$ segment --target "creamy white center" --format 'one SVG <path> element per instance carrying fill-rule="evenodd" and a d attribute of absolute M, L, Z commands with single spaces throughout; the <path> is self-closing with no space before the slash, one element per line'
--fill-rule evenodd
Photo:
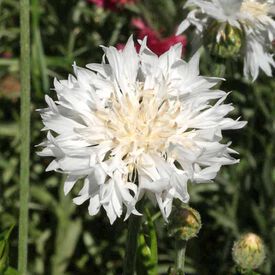
<path fill-rule="evenodd" d="M 268 13 L 268 7 L 267 3 L 262 3 L 252 0 L 244 0 L 241 6 L 241 12 L 246 12 L 252 16 L 256 18 L 261 17 L 259 16 L 267 15 Z"/>
<path fill-rule="evenodd" d="M 159 153 L 164 154 L 169 144 L 169 138 L 173 136 L 177 133 L 178 127 L 176 119 L 179 114 L 181 109 L 181 105 L 179 101 L 160 98 L 156 96 L 153 90 L 144 90 L 140 88 L 135 95 L 122 95 L 120 98 L 112 97 L 109 103 L 109 107 L 103 112 L 99 112 L 95 115 L 104 123 L 106 130 L 112 138 L 113 146 L 114 150 L 118 149 L 123 156 L 125 161 L 129 163 L 134 163 L 138 160 L 140 153 Z"/>

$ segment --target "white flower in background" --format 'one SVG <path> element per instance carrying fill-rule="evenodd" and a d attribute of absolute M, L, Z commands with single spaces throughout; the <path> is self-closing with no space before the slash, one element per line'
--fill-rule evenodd
<path fill-rule="evenodd" d="M 213 31 L 210 27 L 216 22 L 219 24 L 219 28 L 216 34 L 216 42 L 219 43 L 219 41 L 224 34 L 224 30 L 228 24 L 234 28 L 236 28 L 244 32 L 244 38 L 245 42 L 243 46 L 244 62 L 244 75 L 247 77 L 251 75 L 254 81 L 258 76 L 260 68 L 269 76 L 272 76 L 272 69 L 275 65 L 272 54 L 270 54 L 270 51 L 275 34 L 275 22 L 271 16 L 274 15 L 275 9 L 274 1 L 244 0 L 208 0 L 189 0 L 184 7 L 196 7 L 188 15 L 186 19 L 181 23 L 178 29 L 178 34 L 183 32 L 191 25 L 195 26 L 197 34 L 206 35 Z"/>
<path fill-rule="evenodd" d="M 234 108 L 229 104 L 224 104 L 227 94 L 220 90 L 212 89 L 221 79 L 199 76 L 199 57 L 197 53 L 188 64 L 181 59 L 181 44 L 176 45 L 159 57 L 146 47 L 146 40 L 141 41 L 141 49 L 138 55 L 131 37 L 124 48 L 120 51 L 113 47 L 102 47 L 105 53 L 102 64 L 88 64 L 86 69 L 74 66 L 75 77 L 70 75 L 68 79 L 54 82 L 58 100 L 54 101 L 46 95 L 47 108 L 40 110 L 45 128 L 48 132 L 47 140 L 41 144 L 44 148 L 39 155 L 55 157 L 46 170 L 54 170 L 68 175 L 64 187 L 65 195 L 72 189 L 78 179 L 84 179 L 84 186 L 74 201 L 78 205 L 89 199 L 89 215 L 96 215 L 102 206 L 106 211 L 111 223 L 122 215 L 124 205 L 127 211 L 126 218 L 132 213 L 139 214 L 135 208 L 135 203 L 145 195 L 159 206 L 165 219 L 169 216 L 173 198 L 177 198 L 184 202 L 188 202 L 187 181 L 204 182 L 214 179 L 221 166 L 238 162 L 229 155 L 236 152 L 229 148 L 230 143 L 222 144 L 222 131 L 241 128 L 245 123 L 225 117 Z"/>

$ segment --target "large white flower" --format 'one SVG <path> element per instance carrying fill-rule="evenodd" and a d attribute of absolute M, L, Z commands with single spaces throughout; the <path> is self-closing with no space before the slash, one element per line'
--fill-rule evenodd
<path fill-rule="evenodd" d="M 46 170 L 54 170 L 68 175 L 64 187 L 65 195 L 72 189 L 78 179 L 84 179 L 84 186 L 74 201 L 78 205 L 89 199 L 89 214 L 96 215 L 102 206 L 106 211 L 111 223 L 123 214 L 123 206 L 127 209 L 126 218 L 132 213 L 139 214 L 135 208 L 135 203 L 145 195 L 159 206 L 165 219 L 170 215 L 173 197 L 188 203 L 187 181 L 204 182 L 214 179 L 221 166 L 238 162 L 229 155 L 235 152 L 229 148 L 230 143 L 222 144 L 222 130 L 242 128 L 246 123 L 224 117 L 234 108 L 229 104 L 224 104 L 227 94 L 220 90 L 212 89 L 221 79 L 199 76 L 199 57 L 197 53 L 188 64 L 181 59 L 181 44 L 176 45 L 159 57 L 146 47 L 146 40 L 140 41 L 141 47 L 139 55 L 136 51 L 132 38 L 130 38 L 124 49 L 120 51 L 113 47 L 102 47 L 105 53 L 102 64 L 88 64 L 86 69 L 74 66 L 75 77 L 70 75 L 68 80 L 54 81 L 57 100 L 53 101 L 50 97 L 46 96 L 48 108 L 40 110 L 45 128 L 48 132 L 47 140 L 41 144 L 44 148 L 39 155 L 55 157 Z"/>
<path fill-rule="evenodd" d="M 189 0 L 184 7 L 196 7 L 188 15 L 186 19 L 181 23 L 178 29 L 178 34 L 183 32 L 191 25 L 195 25 L 197 34 L 202 35 L 208 35 L 211 31 L 210 27 L 214 21 L 218 22 L 220 26 L 216 34 L 216 42 L 218 43 L 223 34 L 225 28 L 227 24 L 244 32 L 245 40 L 245 45 L 243 45 L 244 59 L 244 75 L 247 77 L 251 75 L 254 81 L 258 76 L 260 68 L 269 76 L 272 76 L 272 69 L 275 65 L 272 54 L 270 54 L 270 50 L 275 34 L 275 22 L 271 17 L 274 13 L 275 6 L 273 0 L 266 1 L 254 0 Z"/>

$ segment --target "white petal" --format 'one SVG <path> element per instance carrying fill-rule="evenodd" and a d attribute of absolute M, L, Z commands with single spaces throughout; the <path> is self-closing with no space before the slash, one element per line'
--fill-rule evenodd
<path fill-rule="evenodd" d="M 75 184 L 79 177 L 74 175 L 69 175 L 66 180 L 64 184 L 64 192 L 65 196 L 69 193 Z"/>

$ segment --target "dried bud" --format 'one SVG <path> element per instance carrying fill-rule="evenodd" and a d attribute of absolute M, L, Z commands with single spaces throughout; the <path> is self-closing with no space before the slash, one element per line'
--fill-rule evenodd
<path fill-rule="evenodd" d="M 237 265 L 244 269 L 251 270 L 258 268 L 263 262 L 265 257 L 265 250 L 263 242 L 261 238 L 255 234 L 251 233 L 247 233 L 249 234 L 243 234 L 238 241 L 234 243 L 232 254 L 234 260 Z"/>
<path fill-rule="evenodd" d="M 170 221 L 168 225 L 168 228 L 169 234 L 179 240 L 183 240 L 186 241 L 194 237 L 196 237 L 201 227 L 201 220 L 199 212 L 192 208 L 186 205 L 182 204 L 180 205 L 176 205 L 172 212 L 170 216 Z"/>
<path fill-rule="evenodd" d="M 206 46 L 212 54 L 222 58 L 231 58 L 235 56 L 240 53 L 243 43 L 244 38 L 243 37 L 243 32 L 239 29 L 231 26 L 227 24 L 223 27 L 219 24 L 214 22 L 207 32 L 205 42 Z"/>

